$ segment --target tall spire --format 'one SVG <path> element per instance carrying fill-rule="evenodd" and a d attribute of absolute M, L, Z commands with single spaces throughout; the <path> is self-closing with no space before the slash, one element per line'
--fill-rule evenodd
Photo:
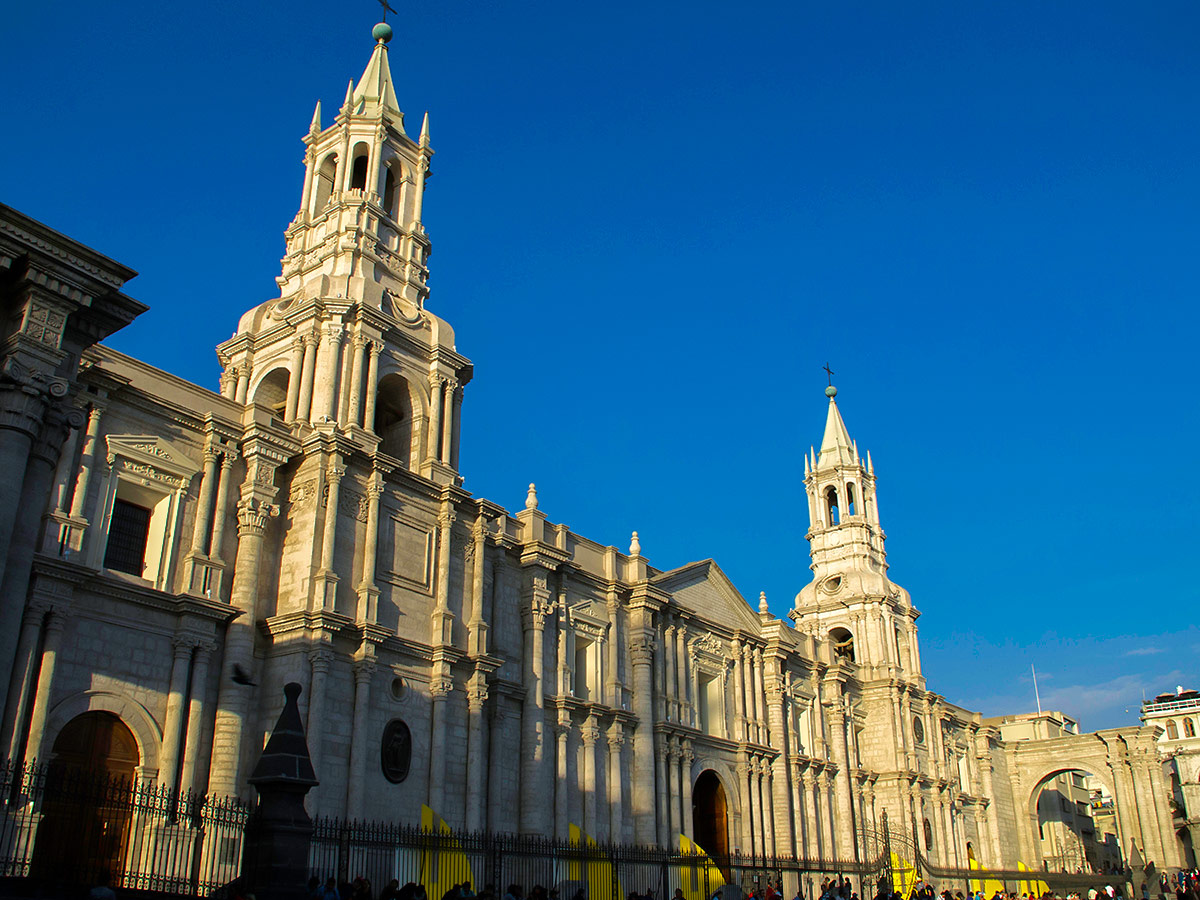
<path fill-rule="evenodd" d="M 402 133 L 404 114 L 400 109 L 394 89 L 388 61 L 387 43 L 392 37 L 391 26 L 380 22 L 371 32 L 377 43 L 369 61 L 353 92 L 354 109 L 360 115 L 389 118 Z"/>
<path fill-rule="evenodd" d="M 817 466 L 819 468 L 840 465 L 854 465 L 856 461 L 856 450 L 851 440 L 835 400 L 837 388 L 830 385 L 825 392 L 829 399 L 828 414 Z"/>

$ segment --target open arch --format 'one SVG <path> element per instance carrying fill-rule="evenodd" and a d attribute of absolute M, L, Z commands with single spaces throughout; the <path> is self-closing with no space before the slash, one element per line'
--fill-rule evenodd
<path fill-rule="evenodd" d="M 837 491 L 835 487 L 829 486 L 825 493 L 825 500 L 827 516 L 827 522 L 830 526 L 839 524 L 840 518 L 839 504 Z"/>
<path fill-rule="evenodd" d="M 350 190 L 365 190 L 367 185 L 370 150 L 369 146 L 364 142 L 359 142 L 354 147 L 351 156 L 352 161 L 350 175 Z"/>
<path fill-rule="evenodd" d="M 844 627 L 835 627 L 829 631 L 828 636 L 832 644 L 835 659 L 844 659 L 851 662 L 855 661 L 854 635 Z"/>
<path fill-rule="evenodd" d="M 419 461 L 419 452 L 421 429 L 413 426 L 417 423 L 409 382 L 399 373 L 389 373 L 379 381 L 376 399 L 375 417 L 372 425 L 374 432 L 381 438 L 380 451 L 401 461 L 411 471 Z"/>
<path fill-rule="evenodd" d="M 694 837 L 697 844 L 719 863 L 729 854 L 728 830 L 729 811 L 725 789 L 718 774 L 713 769 L 704 769 L 697 778 L 692 793 L 693 804 L 692 815 Z"/>
<path fill-rule="evenodd" d="M 280 366 L 272 369 L 259 381 L 252 395 L 254 403 L 268 407 L 274 415 L 282 420 L 285 415 L 287 395 L 290 379 L 290 374 L 288 368 Z"/>
<path fill-rule="evenodd" d="M 116 715 L 133 734 L 140 762 L 137 773 L 143 780 L 151 780 L 158 776 L 159 756 L 162 739 L 161 730 L 149 711 L 134 699 L 111 691 L 90 690 L 71 695 L 56 703 L 48 714 L 45 731 L 45 745 L 53 746 L 59 734 L 74 717 L 90 711 L 105 711 Z M 29 754 L 34 755 L 38 748 L 30 747 Z"/>
<path fill-rule="evenodd" d="M 847 501 L 846 514 L 852 516 L 857 514 L 857 507 L 855 486 L 853 482 L 848 482 L 846 486 L 846 493 Z"/>
<path fill-rule="evenodd" d="M 336 153 L 331 153 L 323 161 L 316 174 L 316 185 L 314 209 L 314 213 L 320 213 L 328 203 L 333 193 L 336 180 L 339 160 Z"/>
<path fill-rule="evenodd" d="M 64 864 L 74 869 L 73 877 L 95 881 L 103 871 L 119 878 L 127 855 L 134 804 L 124 801 L 127 794 L 132 799 L 132 784 L 141 759 L 132 730 L 115 713 L 95 709 L 73 717 L 59 731 L 51 750 L 48 789 L 44 799 L 31 866 L 34 874 L 51 877 L 60 876 Z"/>
<path fill-rule="evenodd" d="M 1041 774 L 1030 792 L 1027 809 L 1034 850 L 1038 857 L 1038 867 L 1055 872 L 1108 871 L 1125 865 L 1116 822 L 1114 796 L 1107 779 L 1095 776 L 1099 766 L 1068 762 L 1054 766 Z M 1093 793 L 1088 778 L 1100 786 Z"/>

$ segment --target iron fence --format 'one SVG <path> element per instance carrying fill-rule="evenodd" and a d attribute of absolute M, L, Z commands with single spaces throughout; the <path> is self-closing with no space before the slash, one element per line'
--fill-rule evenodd
<path fill-rule="evenodd" d="M 323 881 L 332 876 L 342 885 L 364 876 L 376 894 L 390 880 L 423 885 L 431 900 L 437 900 L 453 885 L 469 882 L 477 889 L 490 883 L 500 895 L 510 884 L 556 888 L 565 899 L 582 887 L 588 900 L 624 900 L 631 891 L 667 899 L 679 887 L 687 900 L 708 900 L 724 886 L 723 900 L 769 883 L 781 885 L 789 898 L 801 886 L 810 897 L 813 885 L 826 876 L 840 875 L 874 886 L 885 862 L 878 857 L 869 861 L 763 855 L 707 855 L 701 852 L 674 851 L 658 847 L 452 830 L 434 832 L 410 825 L 322 818 L 315 821 L 309 860 L 310 875 Z"/>
<path fill-rule="evenodd" d="M 198 896 L 211 894 L 237 877 L 240 871 L 248 809 L 238 801 L 179 792 L 136 778 L 38 763 L 20 764 L 0 763 L 0 877 L 19 878 L 47 886 L 95 885 L 106 872 L 113 887 Z"/>

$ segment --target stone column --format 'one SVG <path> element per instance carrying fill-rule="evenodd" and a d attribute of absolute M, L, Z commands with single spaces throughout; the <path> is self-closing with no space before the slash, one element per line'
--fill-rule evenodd
<path fill-rule="evenodd" d="M 461 440 L 461 411 L 464 392 L 463 386 L 459 384 L 454 393 L 451 414 L 451 431 L 452 437 L 449 463 L 452 469 L 458 471 Z"/>
<path fill-rule="evenodd" d="M 765 797 L 764 810 L 764 829 L 766 852 L 772 855 L 779 855 L 779 848 L 776 842 L 774 792 L 774 777 L 770 761 L 764 758 L 762 764 Z"/>
<path fill-rule="evenodd" d="M 1179 845 L 1169 809 L 1167 805 L 1170 793 L 1165 783 L 1162 766 L 1154 752 L 1149 750 L 1144 757 L 1151 786 L 1158 825 L 1158 831 L 1164 852 L 1163 858 L 1160 862 L 1160 867 L 1179 868 L 1185 863 L 1179 852 Z"/>
<path fill-rule="evenodd" d="M 658 846 L 663 847 L 669 846 L 671 831 L 674 825 L 673 817 L 671 813 L 671 801 L 677 794 L 671 794 L 668 771 L 668 759 L 670 751 L 666 737 L 660 733 L 655 736 L 656 778 L 655 783 L 656 791 L 655 795 L 658 820 L 658 828 L 656 839 Z"/>
<path fill-rule="evenodd" d="M 163 731 L 162 748 L 158 775 L 159 783 L 170 789 L 178 786 L 180 747 L 183 725 L 183 715 L 188 676 L 195 640 L 177 636 L 173 641 L 173 659 L 169 683 Z"/>
<path fill-rule="evenodd" d="M 503 697 L 499 697 L 494 701 L 491 731 L 491 747 L 488 756 L 488 802 L 487 829 L 492 832 L 514 831 L 517 823 L 511 819 L 505 819 L 503 813 L 507 810 L 510 815 L 516 811 L 505 804 L 507 786 L 504 777 L 504 764 L 510 761 L 512 757 L 503 752 L 502 741 L 506 741 L 508 728 L 506 723 L 513 717 L 504 704 Z M 512 821 L 513 825 L 507 825 L 507 821 Z"/>
<path fill-rule="evenodd" d="M 644 632 L 634 638 L 630 648 L 630 657 L 633 668 L 633 699 L 634 711 L 638 721 L 633 739 L 633 783 L 630 797 L 634 823 L 634 841 L 640 844 L 654 843 L 656 839 L 654 772 L 652 677 L 654 646 L 652 638 L 648 633 Z"/>
<path fill-rule="evenodd" d="M 373 752 L 378 753 L 378 739 L 374 739 L 369 729 L 370 701 L 372 682 L 376 667 L 373 644 L 364 643 L 353 665 L 354 689 L 353 721 L 350 754 L 346 818 L 361 821 L 364 817 L 364 795 L 367 757 Z M 432 748 L 445 747 L 444 741 L 433 743 Z M 433 807 L 440 816 L 441 805 Z M 430 757 L 440 757 L 441 753 L 433 752 Z M 437 713 L 435 704 L 435 723 Z"/>
<path fill-rule="evenodd" d="M 764 683 L 763 676 L 762 654 L 761 649 L 756 647 L 753 651 L 753 660 L 755 703 L 755 716 L 758 727 L 758 743 L 769 744 L 769 736 L 767 730 Z"/>
<path fill-rule="evenodd" d="M 215 491 L 215 485 L 218 475 L 218 452 L 211 442 L 204 449 L 204 467 L 191 544 L 191 554 L 202 555 L 207 553 L 207 542 L 211 534 L 212 516 L 212 507 Z"/>
<path fill-rule="evenodd" d="M 262 550 L 266 528 L 271 518 L 278 515 L 278 508 L 258 493 L 273 477 L 273 469 L 257 458 L 251 458 L 242 500 L 238 504 L 238 545 L 230 601 L 231 606 L 243 613 L 227 626 L 224 663 L 216 713 L 209 787 L 212 794 L 229 796 L 241 792 L 243 777 L 241 768 L 244 736 L 253 693 L 248 686 L 232 681 L 235 666 L 248 673 L 252 672 L 254 663 L 253 647 Z"/>
<path fill-rule="evenodd" d="M 581 731 L 584 761 L 583 786 L 583 809 L 584 829 L 587 834 L 595 836 L 597 832 L 597 793 L 598 789 L 596 763 L 596 744 L 601 736 L 594 715 L 587 719 Z"/>
<path fill-rule="evenodd" d="M 304 350 L 304 341 L 299 335 L 292 340 L 292 352 L 289 364 L 289 378 L 285 402 L 284 419 L 285 423 L 290 424 L 295 421 L 300 392 L 300 384 L 302 377 Z"/>
<path fill-rule="evenodd" d="M 837 854 L 844 859 L 851 859 L 855 857 L 855 845 L 853 829 L 851 770 L 846 737 L 846 716 L 839 697 L 828 702 L 826 717 L 831 733 L 833 756 L 837 769 L 834 786 L 836 801 L 835 815 L 837 824 L 836 833 L 836 842 Z M 839 692 L 835 689 L 835 697 Z"/>
<path fill-rule="evenodd" d="M 354 344 L 356 337 L 347 330 L 346 338 L 341 356 L 340 372 L 338 382 L 338 390 L 335 397 L 335 412 L 334 417 L 343 428 L 350 424 L 351 415 L 350 408 L 350 397 L 351 381 L 353 377 L 352 369 L 354 356 Z"/>
<path fill-rule="evenodd" d="M 182 774 L 180 788 L 182 792 L 202 793 L 205 786 L 197 781 L 197 764 L 200 747 L 201 730 L 204 725 L 209 666 L 211 657 L 217 646 L 209 641 L 201 641 L 196 645 L 192 667 L 191 691 L 188 701 L 188 716 L 185 741 L 183 751 Z"/>
<path fill-rule="evenodd" d="M 477 666 L 467 690 L 468 716 L 465 828 L 469 831 L 478 831 L 484 827 L 484 801 L 487 795 L 486 773 L 483 762 L 487 740 L 484 710 L 488 695 L 485 670 Z"/>
<path fill-rule="evenodd" d="M 368 363 L 367 381 L 365 387 L 365 398 L 363 420 L 363 428 L 374 433 L 374 425 L 378 386 L 378 361 L 382 345 L 375 341 L 370 341 L 368 349 Z"/>
<path fill-rule="evenodd" d="M 606 602 L 606 607 L 609 621 L 607 646 L 608 660 L 606 686 L 606 700 L 613 707 L 619 709 L 624 705 L 619 674 L 620 644 L 619 613 L 619 601 L 615 591 L 610 590 Z"/>
<path fill-rule="evenodd" d="M 26 759 L 43 759 L 50 749 L 43 750 L 42 745 L 46 720 L 50 704 L 57 655 L 66 621 L 66 611 L 53 607 L 48 612 L 44 628 L 44 637 L 40 668 L 37 681 L 26 751 Z"/>
<path fill-rule="evenodd" d="M 776 852 L 791 853 L 793 845 L 789 779 L 788 752 L 790 748 L 786 742 L 786 697 L 780 686 L 780 676 L 772 675 L 767 699 L 770 727 L 774 737 L 777 754 L 771 763 L 773 788 L 771 808 L 775 824 Z"/>
<path fill-rule="evenodd" d="M 429 380 L 430 388 L 430 416 L 428 425 L 427 448 L 427 459 L 436 460 L 440 459 L 439 443 L 441 432 L 441 408 L 443 392 L 442 379 L 432 373 Z"/>
<path fill-rule="evenodd" d="M 222 450 L 222 461 L 214 513 L 212 539 L 208 552 L 209 558 L 224 561 L 223 548 L 228 517 L 229 497 L 232 486 L 232 471 L 237 455 L 231 446 Z"/>
<path fill-rule="evenodd" d="M 754 676 L 752 662 L 754 650 L 748 645 L 743 648 L 742 664 L 744 669 L 743 676 L 746 694 L 747 741 L 759 743 L 759 728 Z"/>
<path fill-rule="evenodd" d="M 745 756 L 741 755 L 736 767 L 740 808 L 741 838 L 741 852 L 750 857 L 754 856 L 753 795 L 751 790 L 752 778 L 752 771 L 748 761 Z"/>
<path fill-rule="evenodd" d="M 665 672 L 670 670 L 670 656 L 673 644 L 669 635 L 669 628 L 663 628 L 663 637 L 659 650 L 654 656 L 654 682 L 657 695 L 654 710 L 658 720 L 664 720 L 670 717 L 670 699 Z"/>
<path fill-rule="evenodd" d="M 568 791 L 568 764 L 570 721 L 568 716 L 560 712 L 560 716 L 554 728 L 556 743 L 556 762 L 554 792 L 554 837 L 565 841 L 568 837 L 569 800 Z"/>
<path fill-rule="evenodd" d="M 687 661 L 686 628 L 677 618 L 676 633 L 676 662 L 677 696 L 679 711 L 678 721 L 682 724 L 691 725 L 690 686 Z"/>
<path fill-rule="evenodd" d="M 13 676 L 9 682 L 2 733 L 0 737 L 0 752 L 4 753 L 6 759 L 14 761 L 21 759 L 24 749 L 22 731 L 29 705 L 33 699 L 32 694 L 39 656 L 37 652 L 40 634 L 49 605 L 35 598 L 30 600 L 23 613 L 22 624 L 17 646 Z"/>
<path fill-rule="evenodd" d="M 694 836 L 693 811 L 693 796 L 692 765 L 694 758 L 691 741 L 687 739 L 682 739 L 680 747 L 680 768 L 682 791 L 681 832 L 689 836 Z"/>
<path fill-rule="evenodd" d="M 742 663 L 742 646 L 740 640 L 735 637 L 732 642 L 732 650 L 735 685 L 734 690 L 735 724 L 735 740 L 744 741 L 748 740 L 748 731 L 746 717 L 744 669 Z"/>
<path fill-rule="evenodd" d="M 328 324 L 326 328 L 319 354 L 317 379 L 314 390 L 313 408 L 310 420 L 315 424 L 334 417 L 337 397 L 337 379 L 344 333 L 343 326 L 336 324 Z"/>
<path fill-rule="evenodd" d="M 991 852 L 991 858 L 988 862 L 990 867 L 997 868 L 1005 868 L 1006 862 L 1001 847 L 998 818 L 993 790 L 993 766 L 990 756 L 981 753 L 978 757 L 981 778 L 984 795 L 987 799 L 986 815 L 988 827 L 989 848 Z"/>
<path fill-rule="evenodd" d="M 0 470 L 7 475 L 0 480 L 0 548 L 7 549 L 11 546 L 24 492 L 23 475 L 26 471 L 34 439 L 41 432 L 48 397 L 16 363 L 10 363 L 0 369 Z M 12 609 L 6 609 L 0 616 L 6 623 L 5 633 L 11 632 L 15 636 L 23 603 Z M 55 398 L 64 397 L 68 389 L 64 382 L 55 382 L 52 386 Z M 11 669 L 12 658 L 8 658 L 0 668 L 0 673 L 7 677 Z M 0 576 L 5 565 L 6 555 L 0 552 Z M 39 516 L 44 507 L 44 496 L 38 506 Z"/>
<path fill-rule="evenodd" d="M 66 516 L 68 511 L 69 495 L 72 480 L 75 451 L 81 436 L 80 428 L 71 428 L 68 433 L 66 442 L 63 447 L 55 473 L 54 482 L 54 495 L 52 509 L 55 514 Z"/>
<path fill-rule="evenodd" d="M 363 334 L 356 334 L 353 339 L 353 350 L 349 381 L 348 404 L 345 419 L 345 425 L 362 425 L 362 389 L 363 371 L 365 351 L 369 341 Z"/>
<path fill-rule="evenodd" d="M 440 652 L 435 654 L 434 673 L 430 686 L 431 696 L 431 748 L 446 748 L 447 713 L 448 699 L 453 690 L 453 683 L 448 660 Z M 439 815 L 443 815 L 445 798 L 446 753 L 442 752 L 430 752 L 429 805 Z"/>
<path fill-rule="evenodd" d="M 82 412 L 56 405 L 46 412 L 41 430 L 28 453 L 19 502 L 9 544 L 0 546 L 0 553 L 6 552 L 7 556 L 0 584 L 0 677 L 11 680 L 13 674 L 22 616 L 29 590 L 29 582 L 39 537 L 42 531 L 42 520 L 50 495 L 61 446 L 72 423 L 82 426 Z M 6 478 L 12 479 L 16 473 L 6 473 Z"/>
<path fill-rule="evenodd" d="M 431 645 L 436 646 L 448 645 L 452 643 L 452 633 L 453 617 L 449 607 L 449 590 L 452 538 L 452 527 L 456 517 L 450 499 L 443 500 L 438 522 L 439 528 L 437 583 L 435 605 L 431 618 L 432 628 Z"/>
<path fill-rule="evenodd" d="M 546 616 L 552 611 L 545 570 L 536 569 L 531 576 L 531 598 L 525 620 L 525 696 L 522 712 L 521 780 L 519 788 L 521 833 L 541 833 L 546 790 L 544 770 L 545 762 L 544 679 L 544 628 Z"/>
<path fill-rule="evenodd" d="M 610 840 L 616 843 L 624 843 L 623 771 L 621 757 L 621 748 L 625 739 L 621 723 L 614 721 L 607 731 L 608 751 L 608 771 L 607 775 L 608 801 L 610 816 Z"/>
<path fill-rule="evenodd" d="M 383 477 L 376 471 L 369 477 L 366 492 L 368 504 L 363 556 L 362 579 L 358 587 L 358 621 L 372 624 L 376 623 L 378 616 L 378 599 L 380 592 L 376 584 L 377 558 L 380 502 L 384 489 Z"/>
<path fill-rule="evenodd" d="M 831 798 L 835 775 L 827 768 L 822 771 L 817 785 L 818 809 L 822 839 L 822 855 L 832 857 L 838 855 L 836 833 L 836 828 Z"/>
<path fill-rule="evenodd" d="M 300 339 L 303 348 L 300 372 L 299 390 L 294 417 L 295 421 L 307 422 L 311 420 L 312 401 L 314 390 L 315 373 L 317 350 L 319 343 L 319 336 L 311 332 L 300 335 Z"/>
<path fill-rule="evenodd" d="M 251 364 L 247 362 L 238 367 L 235 395 L 235 402 L 242 404 L 247 403 L 248 395 L 248 386 L 252 368 Z"/>
<path fill-rule="evenodd" d="M 333 652 L 323 644 L 311 649 L 308 655 L 311 669 L 306 732 L 309 736 L 310 746 L 310 759 L 319 779 L 323 757 L 323 743 L 322 738 L 328 728 L 325 719 L 326 687 L 327 674 L 333 659 Z M 321 795 L 315 791 L 308 794 L 310 812 L 316 816 Z"/>
<path fill-rule="evenodd" d="M 753 788 L 755 802 L 756 816 L 754 822 L 759 836 L 758 845 L 758 850 L 761 856 L 765 857 L 769 851 L 767 825 L 768 814 L 767 807 L 768 796 L 764 796 L 764 775 L 766 770 L 762 760 L 756 757 L 752 760 Z"/>
<path fill-rule="evenodd" d="M 451 378 L 444 382 L 445 396 L 442 407 L 442 437 L 441 460 L 444 464 L 449 465 L 451 461 L 453 438 L 453 411 L 454 395 L 457 385 L 455 379 Z"/>
<path fill-rule="evenodd" d="M 480 512 L 472 528 L 472 532 L 471 587 L 471 611 L 468 623 L 468 655 L 477 656 L 487 652 L 487 632 L 488 626 L 483 614 L 484 600 L 486 537 L 486 517 Z"/>
<path fill-rule="evenodd" d="M 673 620 L 664 615 L 663 639 L 662 639 L 664 655 L 663 672 L 660 682 L 662 693 L 662 708 L 660 712 L 660 716 L 670 721 L 678 721 L 679 694 L 676 682 L 677 678 L 677 669 L 675 631 Z"/>
<path fill-rule="evenodd" d="M 803 809 L 805 820 L 806 837 L 804 851 L 804 856 L 814 858 L 822 855 L 819 837 L 817 803 L 815 795 L 816 779 L 811 768 L 806 768 L 802 774 L 804 793 L 804 800 Z"/>
<path fill-rule="evenodd" d="M 341 464 L 342 460 L 339 454 L 332 454 L 326 470 L 326 486 L 324 503 L 325 509 L 321 550 L 321 564 L 314 580 L 314 603 L 317 610 L 335 611 L 337 586 L 340 579 L 335 570 L 336 535 L 340 508 L 340 481 L 347 471 Z"/>

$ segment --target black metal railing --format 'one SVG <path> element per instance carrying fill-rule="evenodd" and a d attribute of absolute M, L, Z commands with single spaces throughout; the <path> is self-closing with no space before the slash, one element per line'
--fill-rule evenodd
<path fill-rule="evenodd" d="M 709 900 L 722 885 L 765 886 L 768 881 L 792 889 L 802 885 L 806 888 L 828 876 L 841 875 L 873 887 L 883 870 L 884 861 L 730 854 L 710 856 L 649 846 L 550 839 L 531 836 L 460 831 L 433 832 L 409 825 L 317 819 L 310 849 L 310 875 L 323 881 L 332 876 L 342 885 L 364 876 L 376 893 L 391 880 L 423 885 L 431 898 L 439 898 L 453 885 L 468 881 L 477 888 L 490 883 L 500 894 L 510 884 L 520 885 L 527 891 L 535 885 L 558 888 L 562 897 L 571 896 L 581 886 L 589 900 L 623 900 L 633 891 L 669 898 L 680 887 L 687 900 Z"/>
<path fill-rule="evenodd" d="M 0 763 L 0 877 L 19 878 L 47 886 L 93 886 L 107 873 L 113 887 L 198 896 L 208 895 L 235 879 L 240 873 L 247 808 L 237 800 L 178 792 L 138 778 L 53 765 Z"/>

